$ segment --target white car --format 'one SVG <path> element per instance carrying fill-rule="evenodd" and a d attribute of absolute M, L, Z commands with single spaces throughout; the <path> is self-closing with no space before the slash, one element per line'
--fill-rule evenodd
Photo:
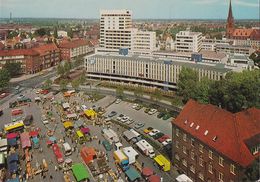
<path fill-rule="evenodd" d="M 87 110 L 87 106 L 85 105 L 81 105 L 81 109 L 84 111 L 85 110 Z"/>
<path fill-rule="evenodd" d="M 172 140 L 170 139 L 166 139 L 163 143 L 162 141 L 162 145 L 165 146 L 172 142 Z"/>
<path fill-rule="evenodd" d="M 126 116 L 124 114 L 120 114 L 117 118 L 118 121 L 121 121 L 122 118 Z"/>
<path fill-rule="evenodd" d="M 122 100 L 120 99 L 116 99 L 115 104 L 119 104 Z"/>
<path fill-rule="evenodd" d="M 157 111 L 157 109 L 149 109 L 151 110 L 147 113 L 150 115 L 152 115 L 156 113 Z"/>
<path fill-rule="evenodd" d="M 138 107 L 138 104 L 134 103 L 136 104 L 133 104 L 132 108 L 135 109 Z"/>
<path fill-rule="evenodd" d="M 153 136 L 160 132 L 159 130 L 155 129 L 152 130 L 152 131 L 148 133 L 149 136 Z"/>
<path fill-rule="evenodd" d="M 42 120 L 43 124 L 48 124 L 49 122 L 46 116 L 44 115 L 42 115 Z"/>
<path fill-rule="evenodd" d="M 133 119 L 129 119 L 125 124 L 129 125 L 135 122 Z"/>
<path fill-rule="evenodd" d="M 124 116 L 123 119 L 122 117 L 120 121 L 123 123 L 127 122 L 130 118 L 128 116 Z"/>

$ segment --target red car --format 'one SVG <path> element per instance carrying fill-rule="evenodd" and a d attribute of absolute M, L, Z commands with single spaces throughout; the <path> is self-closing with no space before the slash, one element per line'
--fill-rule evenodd
<path fill-rule="evenodd" d="M 21 109 L 14 109 L 13 111 L 12 109 L 12 114 L 13 116 L 23 114 L 23 110 Z"/>
<path fill-rule="evenodd" d="M 163 136 L 157 140 L 161 143 L 170 138 L 168 135 L 165 135 Z"/>
<path fill-rule="evenodd" d="M 9 93 L 4 92 L 0 94 L 0 97 L 1 99 L 9 95 Z"/>
<path fill-rule="evenodd" d="M 52 147 L 53 151 L 58 162 L 59 163 L 65 162 L 64 161 L 63 155 L 58 145 L 57 144 L 53 144 Z"/>
<path fill-rule="evenodd" d="M 49 90 L 41 90 L 40 93 L 45 95 L 49 93 Z"/>

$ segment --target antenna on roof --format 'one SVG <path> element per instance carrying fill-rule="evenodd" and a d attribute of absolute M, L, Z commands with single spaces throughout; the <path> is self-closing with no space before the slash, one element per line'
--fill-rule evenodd
<path fill-rule="evenodd" d="M 200 127 L 201 126 L 197 125 L 196 129 L 197 131 Z"/>
<path fill-rule="evenodd" d="M 191 128 L 194 124 L 193 121 L 190 125 Z"/>
<path fill-rule="evenodd" d="M 208 130 L 206 130 L 204 134 L 206 136 L 208 134 Z"/>
<path fill-rule="evenodd" d="M 185 120 L 184 123 L 187 124 L 188 122 L 188 120 Z"/>

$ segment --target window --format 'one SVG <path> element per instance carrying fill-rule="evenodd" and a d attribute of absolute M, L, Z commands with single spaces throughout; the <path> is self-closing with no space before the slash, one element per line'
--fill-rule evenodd
<path fill-rule="evenodd" d="M 203 167 L 203 158 L 201 156 L 199 159 L 199 165 Z"/>
<path fill-rule="evenodd" d="M 179 136 L 179 130 L 180 129 L 176 128 L 176 136 Z"/>
<path fill-rule="evenodd" d="M 187 150 L 185 146 L 183 146 L 183 153 L 186 154 L 187 154 Z"/>
<path fill-rule="evenodd" d="M 204 181 L 204 177 L 202 173 L 200 171 L 198 175 L 201 180 Z"/>
<path fill-rule="evenodd" d="M 191 152 L 191 159 L 194 160 L 195 158 L 194 152 L 192 150 Z"/>
<path fill-rule="evenodd" d="M 190 167 L 190 171 L 194 173 L 195 173 L 195 168 L 192 164 Z"/>
<path fill-rule="evenodd" d="M 176 143 L 176 148 L 179 148 L 179 141 L 174 142 Z"/>
<path fill-rule="evenodd" d="M 182 164 L 186 167 L 187 167 L 187 161 L 184 159 L 183 158 Z"/>
<path fill-rule="evenodd" d="M 219 181 L 222 182 L 223 182 L 223 175 L 220 171 L 219 173 Z"/>
<path fill-rule="evenodd" d="M 202 154 L 203 152 L 203 148 L 204 148 L 202 144 L 200 144 L 199 146 L 199 150 Z"/>
<path fill-rule="evenodd" d="M 210 163 L 208 167 L 208 171 L 212 174 L 212 164 Z"/>
<path fill-rule="evenodd" d="M 212 155 L 213 153 L 210 149 L 209 151 L 209 158 L 212 159 Z"/>
<path fill-rule="evenodd" d="M 187 140 L 187 136 L 184 132 L 183 136 L 183 140 L 186 141 Z"/>
<path fill-rule="evenodd" d="M 175 154 L 176 161 L 177 159 L 179 162 L 180 159 L 178 154 Z"/>
<path fill-rule="evenodd" d="M 235 167 L 232 163 L 230 166 L 230 172 L 235 175 Z"/>
<path fill-rule="evenodd" d="M 225 160 L 221 157 L 219 157 L 219 165 L 223 166 L 223 162 Z"/>
<path fill-rule="evenodd" d="M 191 138 L 191 146 L 195 147 L 194 146 L 195 142 L 194 138 Z"/>

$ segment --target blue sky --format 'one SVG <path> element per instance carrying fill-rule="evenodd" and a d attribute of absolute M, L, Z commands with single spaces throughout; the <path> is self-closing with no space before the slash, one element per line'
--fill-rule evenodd
<path fill-rule="evenodd" d="M 129 9 L 133 11 L 133 18 L 141 18 L 184 19 L 195 19 L 199 18 L 208 19 L 226 19 L 228 8 L 229 0 L 0 0 L 0 17 L 8 17 L 11 11 L 14 17 L 45 17 L 68 18 L 99 18 L 99 9 Z M 259 15 L 259 0 L 232 0 L 233 6 L 233 13 L 236 19 L 258 19 Z"/>

